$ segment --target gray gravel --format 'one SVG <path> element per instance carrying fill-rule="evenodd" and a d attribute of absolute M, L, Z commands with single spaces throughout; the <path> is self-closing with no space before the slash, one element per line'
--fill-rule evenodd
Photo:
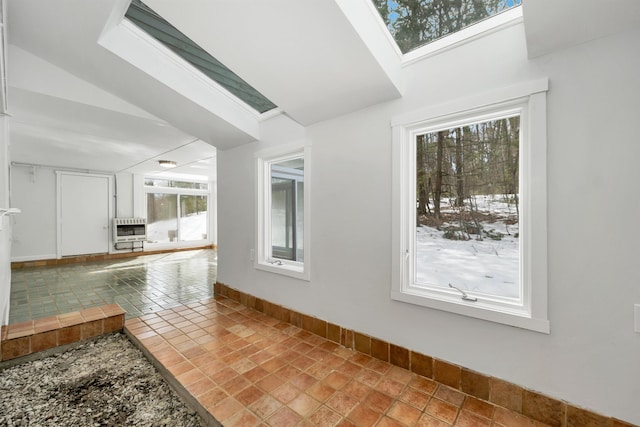
<path fill-rule="evenodd" d="M 110 334 L 85 343 L 79 347 L 44 359 L 29 362 L 0 371 L 0 426 L 177 426 L 204 426 L 199 416 L 185 405 L 138 349 L 123 334 Z"/>

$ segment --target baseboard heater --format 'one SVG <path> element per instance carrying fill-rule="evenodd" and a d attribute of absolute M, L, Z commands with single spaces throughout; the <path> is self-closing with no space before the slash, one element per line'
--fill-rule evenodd
<path fill-rule="evenodd" d="M 147 236 L 146 228 L 147 224 L 146 218 L 115 218 L 113 221 L 113 239 L 116 249 L 118 249 L 119 244 L 127 243 L 131 243 L 131 249 L 135 249 L 135 244 L 139 242 L 140 244 L 139 248 L 142 249 Z"/>

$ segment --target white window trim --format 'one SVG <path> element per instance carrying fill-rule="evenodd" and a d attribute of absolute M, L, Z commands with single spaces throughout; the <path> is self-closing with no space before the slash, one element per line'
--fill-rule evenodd
<path fill-rule="evenodd" d="M 149 51 L 159 54 L 169 63 L 171 68 L 182 73 L 187 76 L 189 81 L 199 84 L 209 93 L 214 92 L 222 95 L 258 120 L 263 121 L 283 113 L 282 109 L 278 107 L 263 113 L 257 111 L 239 98 L 230 92 L 219 83 L 206 76 L 203 72 L 199 70 L 169 48 L 149 34 L 127 18 L 121 16 L 121 21 L 108 30 L 103 32 L 98 41 L 98 43 L 117 54 L 121 49 L 121 43 L 125 43 L 122 39 L 130 37 L 134 38 L 149 47 Z M 131 49 L 131 43 L 126 46 Z"/>
<path fill-rule="evenodd" d="M 256 201 L 257 205 L 256 214 L 256 233 L 254 265 L 256 269 L 284 275 L 307 281 L 310 281 L 310 210 L 311 188 L 310 181 L 311 174 L 310 165 L 311 146 L 296 145 L 266 150 L 256 153 Z M 303 241 L 304 261 L 302 262 L 284 260 L 280 259 L 276 260 L 271 257 L 271 209 L 271 192 L 270 165 L 276 163 L 302 157 L 304 162 L 304 220 L 303 229 L 304 237 Z"/>
<path fill-rule="evenodd" d="M 441 38 L 410 51 L 402 55 L 402 67 L 406 66 L 418 61 L 460 46 L 482 37 L 486 36 L 509 27 L 523 22 L 523 18 L 522 5 L 519 5 L 493 16 L 468 26 L 456 32 L 446 35 Z"/>
<path fill-rule="evenodd" d="M 392 120 L 393 147 L 392 158 L 393 165 L 392 260 L 392 299 L 549 334 L 550 326 L 547 314 L 547 225 L 546 190 L 546 96 L 548 81 L 544 79 L 509 87 L 406 114 Z M 409 267 L 409 258 L 413 253 L 412 239 L 415 231 L 415 197 L 410 204 L 411 193 L 416 189 L 411 157 L 412 135 L 427 128 L 450 128 L 461 122 L 467 122 L 489 116 L 512 113 L 516 111 L 521 113 L 521 139 L 520 156 L 521 222 L 520 226 L 521 262 L 520 277 L 524 292 L 521 303 L 515 305 L 501 304 L 486 298 L 473 302 L 462 300 L 459 292 L 445 289 L 435 292 L 411 286 Z"/>

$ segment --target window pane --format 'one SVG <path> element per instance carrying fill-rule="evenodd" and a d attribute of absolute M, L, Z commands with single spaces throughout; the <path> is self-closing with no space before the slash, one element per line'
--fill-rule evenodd
<path fill-rule="evenodd" d="M 510 298 L 521 298 L 521 287 L 519 281 L 519 136 L 520 118 L 516 116 L 417 135 L 416 140 L 416 200 L 417 206 L 415 284 L 449 287 L 449 284 L 471 292 Z"/>
<path fill-rule="evenodd" d="M 405 53 L 455 32 L 521 4 L 523 0 L 424 0 L 420 1 L 410 0 L 372 0 L 388 29 L 403 53 Z"/>
<path fill-rule="evenodd" d="M 181 195 L 180 198 L 180 241 L 186 241 L 207 240 L 207 235 L 208 223 L 207 196 Z"/>
<path fill-rule="evenodd" d="M 298 181 L 296 187 L 297 187 L 296 210 L 296 245 L 297 261 L 304 262 L 304 247 L 303 243 L 304 231 L 304 182 Z"/>
<path fill-rule="evenodd" d="M 178 237 L 177 204 L 177 195 L 173 194 L 147 193 L 147 239 L 151 242 L 176 242 Z"/>
<path fill-rule="evenodd" d="M 303 213 L 304 197 L 303 190 L 303 158 L 271 165 L 271 245 L 272 257 L 295 261 L 303 261 L 303 226 L 304 222 Z"/>
<path fill-rule="evenodd" d="M 272 178 L 272 208 L 271 212 L 272 224 L 272 249 L 274 257 L 294 260 L 292 246 L 294 235 L 292 219 L 294 214 L 291 204 L 293 199 L 293 181 L 281 179 Z"/>
<path fill-rule="evenodd" d="M 205 75 L 223 87 L 256 110 L 262 113 L 277 107 L 264 96 L 193 41 L 141 1 L 133 0 L 130 4 L 125 16 L 149 35 L 170 49 Z"/>
<path fill-rule="evenodd" d="M 183 181 L 179 181 L 164 179 L 149 178 L 145 178 L 144 185 L 147 186 L 163 187 L 168 188 L 178 188 L 193 189 L 197 189 L 208 190 L 208 183 L 194 182 Z"/>

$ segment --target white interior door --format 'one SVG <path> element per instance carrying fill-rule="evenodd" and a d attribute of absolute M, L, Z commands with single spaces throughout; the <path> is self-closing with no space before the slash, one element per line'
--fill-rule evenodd
<path fill-rule="evenodd" d="M 111 177 L 99 175 L 58 173 L 59 203 L 59 256 L 66 256 L 100 253 L 109 253 L 110 185 Z"/>

